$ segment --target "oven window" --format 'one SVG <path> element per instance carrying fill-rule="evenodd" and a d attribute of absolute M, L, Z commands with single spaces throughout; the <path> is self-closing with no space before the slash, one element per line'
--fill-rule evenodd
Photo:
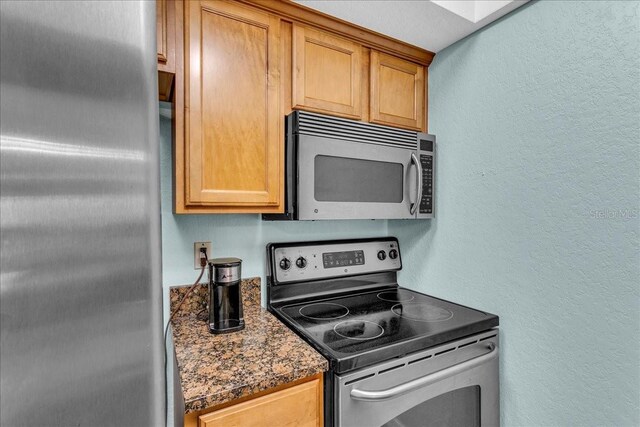
<path fill-rule="evenodd" d="M 480 427 L 480 386 L 469 386 L 440 395 L 422 403 L 406 411 L 382 426 L 383 427 L 417 426 L 440 427 L 462 426 L 469 427 Z"/>
<path fill-rule="evenodd" d="M 403 199 L 403 165 L 399 163 L 366 160 L 351 158 L 317 155 L 315 159 L 314 169 L 315 173 L 314 180 L 314 197 L 317 201 L 340 202 L 361 202 L 400 203 Z"/>

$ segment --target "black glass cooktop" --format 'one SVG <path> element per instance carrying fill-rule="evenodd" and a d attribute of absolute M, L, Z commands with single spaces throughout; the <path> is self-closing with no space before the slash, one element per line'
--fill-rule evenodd
<path fill-rule="evenodd" d="M 333 369 L 339 373 L 358 368 L 440 344 L 498 326 L 497 316 L 402 288 L 390 288 L 384 290 L 281 306 L 275 310 L 285 321 L 293 327 L 330 360 Z"/>

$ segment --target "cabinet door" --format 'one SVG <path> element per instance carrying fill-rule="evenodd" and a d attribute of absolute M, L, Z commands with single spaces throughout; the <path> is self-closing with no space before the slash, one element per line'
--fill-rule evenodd
<path fill-rule="evenodd" d="M 241 4 L 222 1 L 186 1 L 185 26 L 187 41 L 187 50 L 185 58 L 185 117 L 185 171 L 186 205 L 198 207 L 220 207 L 220 212 L 275 212 L 281 204 L 281 177 L 283 173 L 283 121 L 279 103 L 280 82 L 280 21 L 277 17 Z"/>
<path fill-rule="evenodd" d="M 377 123 L 422 131 L 426 131 L 426 100 L 425 67 L 405 60 L 372 50 L 371 54 L 370 75 L 371 96 L 370 105 L 370 121 Z"/>
<path fill-rule="evenodd" d="M 275 392 L 200 416 L 199 421 L 199 427 L 271 427 L 275 426 L 284 427 L 322 427 L 322 385 L 319 379 L 311 381 Z"/>
<path fill-rule="evenodd" d="M 159 99 L 162 101 L 170 101 L 172 92 L 175 69 L 175 29 L 176 25 L 175 10 L 176 6 L 174 0 L 156 0 L 156 17 L 157 39 L 158 80 L 159 92 Z"/>
<path fill-rule="evenodd" d="M 359 44 L 312 29 L 294 24 L 292 37 L 293 45 L 292 53 L 293 57 L 293 79 L 292 88 L 293 108 L 326 113 L 351 118 L 361 118 L 362 114 L 361 91 L 362 71 L 360 66 L 361 62 L 362 48 Z"/>
<path fill-rule="evenodd" d="M 168 72 L 175 72 L 175 66 L 174 62 L 175 56 L 175 38 L 174 34 L 175 28 L 175 5 L 173 0 L 156 0 L 156 18 L 157 40 L 157 54 L 158 66 L 160 70 Z"/>

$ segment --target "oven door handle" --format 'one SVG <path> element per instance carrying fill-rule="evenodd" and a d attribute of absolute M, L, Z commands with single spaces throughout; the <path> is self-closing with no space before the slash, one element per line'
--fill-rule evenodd
<path fill-rule="evenodd" d="M 415 153 L 413 151 L 411 154 L 411 163 L 414 163 L 416 167 L 416 186 L 417 190 L 416 199 L 414 203 L 410 207 L 410 215 L 415 215 L 417 209 L 420 204 L 422 196 L 423 189 L 422 182 L 422 168 L 420 163 Z"/>
<path fill-rule="evenodd" d="M 495 344 L 491 343 L 489 345 L 490 352 L 453 366 L 441 370 L 423 377 L 384 390 L 374 391 L 369 391 L 354 389 L 351 390 L 350 395 L 352 399 L 364 401 L 379 401 L 394 398 L 419 388 L 424 387 L 478 366 L 487 362 L 497 357 L 498 353 L 498 348 Z"/>

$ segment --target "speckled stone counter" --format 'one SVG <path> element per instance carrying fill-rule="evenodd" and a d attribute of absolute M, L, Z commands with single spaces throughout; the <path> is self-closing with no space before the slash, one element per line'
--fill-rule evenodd
<path fill-rule="evenodd" d="M 242 287 L 245 329 L 234 333 L 215 335 L 208 332 L 206 305 L 208 290 L 205 285 L 199 286 L 185 302 L 172 321 L 173 340 L 186 414 L 224 403 L 328 370 L 328 362 L 294 333 L 268 312 L 260 306 L 260 278 L 242 280 Z M 170 290 L 171 310 L 177 305 L 189 287 L 174 287 Z"/>

